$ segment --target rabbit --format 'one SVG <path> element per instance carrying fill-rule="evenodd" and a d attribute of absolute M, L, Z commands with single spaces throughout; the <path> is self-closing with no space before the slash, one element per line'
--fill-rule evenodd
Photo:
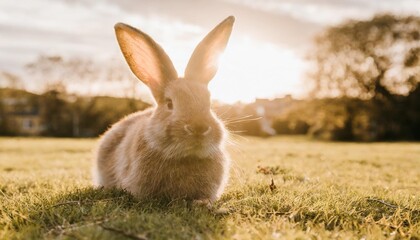
<path fill-rule="evenodd" d="M 228 180 L 230 161 L 225 145 L 228 132 L 222 123 L 212 111 L 208 83 L 216 75 L 218 57 L 225 49 L 232 31 L 235 18 L 231 15 L 214 28 L 196 47 L 188 63 L 183 77 L 179 77 L 169 57 L 164 51 L 151 37 L 137 29 L 122 23 L 116 23 L 115 28 L 116 36 L 121 50 L 131 70 L 150 90 L 157 104 L 153 109 L 131 114 L 116 123 L 101 137 L 95 159 L 94 182 L 96 186 L 107 188 L 120 188 L 126 190 L 139 199 L 158 198 L 172 200 L 181 199 L 213 202 L 220 197 Z"/>

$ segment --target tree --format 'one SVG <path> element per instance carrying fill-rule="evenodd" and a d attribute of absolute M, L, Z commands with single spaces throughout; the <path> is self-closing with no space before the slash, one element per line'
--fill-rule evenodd
<path fill-rule="evenodd" d="M 86 57 L 65 57 L 58 55 L 40 55 L 36 60 L 25 65 L 26 69 L 32 78 L 39 82 L 38 86 L 58 84 L 65 85 L 69 92 L 92 96 L 100 94 L 111 95 L 118 93 L 119 97 L 131 97 L 133 102 L 139 97 L 140 88 L 145 88 L 134 76 L 129 70 L 125 63 L 114 58 L 99 60 Z"/>
<path fill-rule="evenodd" d="M 65 100 L 67 99 L 65 85 L 57 83 L 48 85 L 46 90 L 41 96 L 40 103 L 42 107 L 40 114 L 45 126 L 44 130 L 43 135 L 50 136 L 64 137 L 68 137 L 72 136 L 72 120 L 71 109 L 69 103 Z"/>
<path fill-rule="evenodd" d="M 365 140 L 363 141 L 402 139 L 419 139 L 420 135 L 416 126 L 420 125 L 419 108 L 413 102 L 420 97 L 419 89 L 420 83 L 420 16 L 397 16 L 386 14 L 388 15 L 378 15 L 367 21 L 348 21 L 337 26 L 329 27 L 315 39 L 315 50 L 308 56 L 314 65 L 308 78 L 313 85 L 313 95 L 319 97 L 348 97 L 349 101 L 336 102 L 338 109 L 342 109 L 346 120 L 344 130 L 348 139 Z M 330 107 L 333 101 L 329 100 L 321 110 L 325 112 L 325 116 L 338 118 Z M 318 129 L 330 131 L 331 121 L 319 121 Z M 363 100 L 355 104 L 351 103 L 358 99 Z M 343 139 L 342 134 L 337 139 Z"/>
<path fill-rule="evenodd" d="M 349 21 L 337 26 L 329 27 L 315 39 L 315 51 L 310 54 L 309 59 L 314 63 L 314 67 L 309 74 L 309 79 L 314 87 L 312 93 L 316 96 L 321 97 L 330 96 L 328 97 L 344 96 L 365 99 L 392 100 L 393 95 L 407 95 L 416 88 L 420 81 L 420 17 L 416 16 L 399 17 L 392 15 L 379 15 L 368 21 Z"/>
<path fill-rule="evenodd" d="M 5 88 L 20 89 L 24 89 L 23 84 L 19 76 L 16 75 L 10 72 L 2 71 L 0 71 L 0 88 Z"/>

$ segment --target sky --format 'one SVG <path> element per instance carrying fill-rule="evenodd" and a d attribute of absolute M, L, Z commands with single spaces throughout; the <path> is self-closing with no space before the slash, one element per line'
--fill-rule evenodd
<path fill-rule="evenodd" d="M 111 63 L 122 65 L 129 71 L 116 42 L 113 26 L 118 22 L 127 23 L 147 33 L 162 46 L 171 58 L 179 74 L 181 75 L 195 46 L 211 29 L 228 16 L 234 15 L 236 20 L 233 32 L 228 46 L 221 60 L 218 73 L 209 85 L 213 98 L 230 104 L 237 101 L 250 102 L 257 98 L 273 98 L 291 94 L 296 97 L 304 97 L 306 90 L 304 78 L 306 69 L 305 54 L 311 46 L 312 38 L 324 28 L 349 19 L 367 19 L 378 13 L 389 12 L 397 14 L 420 14 L 420 0 L 221 0 L 206 1 L 202 0 L 181 0 L 177 1 L 165 0 L 122 0 L 118 1 L 104 0 L 0 0 L 0 72 L 7 72 L 20 76 L 27 91 L 40 91 L 44 80 L 31 74 L 24 68 L 25 64 L 35 61 L 41 55 L 58 55 L 69 58 L 74 57 L 90 59 L 103 65 L 104 70 Z M 123 96 L 126 90 L 135 86 L 142 98 L 149 93 L 143 84 L 132 84 L 133 79 L 121 82 L 111 82 L 100 79 L 84 84 L 67 78 L 69 91 L 84 94 L 99 94 Z"/>

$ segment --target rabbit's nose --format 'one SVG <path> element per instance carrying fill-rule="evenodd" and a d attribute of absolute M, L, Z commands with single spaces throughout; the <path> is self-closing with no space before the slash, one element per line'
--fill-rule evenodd
<path fill-rule="evenodd" d="M 209 126 L 204 124 L 200 124 L 192 125 L 187 124 L 183 126 L 185 127 L 184 128 L 187 133 L 191 135 L 201 135 L 205 136 L 205 135 L 209 134 L 212 128 Z"/>

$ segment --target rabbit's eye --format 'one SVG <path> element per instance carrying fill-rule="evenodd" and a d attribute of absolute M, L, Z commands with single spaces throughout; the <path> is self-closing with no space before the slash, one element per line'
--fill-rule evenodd
<path fill-rule="evenodd" d="M 166 99 L 166 104 L 168 109 L 171 110 L 173 109 L 173 104 L 171 99 Z"/>

